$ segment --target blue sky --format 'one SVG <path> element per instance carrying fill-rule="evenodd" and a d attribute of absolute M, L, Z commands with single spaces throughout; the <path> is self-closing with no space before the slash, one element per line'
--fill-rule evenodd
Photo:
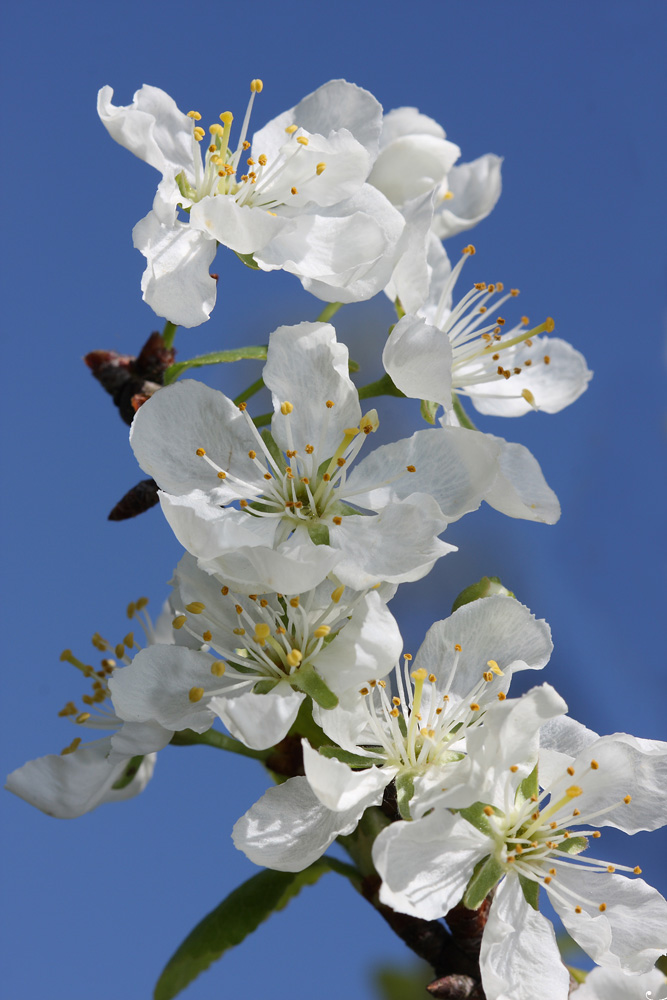
<path fill-rule="evenodd" d="M 78 673 L 57 659 L 65 646 L 88 658 L 92 632 L 122 637 L 126 603 L 144 593 L 158 610 L 180 551 L 157 509 L 130 523 L 109 524 L 105 514 L 141 474 L 127 445 L 126 429 L 80 359 L 96 347 L 133 352 L 159 323 L 139 297 L 142 257 L 131 247 L 131 226 L 149 210 L 157 175 L 111 141 L 95 116 L 95 92 L 109 83 L 123 104 L 144 81 L 165 88 L 184 109 L 196 108 L 213 121 L 222 110 L 243 111 L 252 76 L 266 83 L 252 119 L 257 127 L 330 78 L 342 76 L 371 90 L 387 109 L 412 104 L 441 123 L 469 160 L 489 151 L 505 156 L 503 196 L 493 214 L 472 233 L 449 242 L 453 255 L 472 237 L 480 276 L 522 288 L 521 309 L 533 317 L 555 316 L 557 333 L 583 351 L 596 375 L 584 397 L 560 415 L 479 421 L 481 427 L 531 447 L 564 508 L 556 527 L 511 521 L 488 509 L 470 515 L 446 532 L 459 549 L 420 584 L 402 589 L 391 607 L 413 652 L 431 621 L 446 615 L 457 592 L 484 573 L 497 573 L 554 631 L 555 653 L 544 675 L 564 695 L 576 717 L 595 730 L 665 739 L 664 552 L 664 137 L 659 124 L 663 117 L 665 6 L 660 1 L 514 2 L 310 3 L 234 5 L 121 0 L 112 6 L 28 1 L 5 14 L 4 184 L 7 249 L 2 271 L 4 327 L 10 344 L 4 365 L 5 546 L 7 569 L 2 759 L 5 772 L 67 744 L 73 735 L 56 712 L 81 692 Z M 23 1000 L 147 999 L 160 968 L 194 923 L 255 869 L 231 845 L 229 829 L 267 786 L 260 769 L 207 748 L 167 748 L 144 795 L 71 822 L 50 820 L 6 792 L 3 796 L 5 923 L 2 936 L 7 996 Z M 191 987 L 187 998 L 271 996 L 358 1000 L 370 996 L 368 969 L 403 956 L 403 948 L 367 906 L 330 875 Z M 208 325 L 176 336 L 180 358 L 239 343 L 262 343 L 279 324 L 315 318 L 320 307 L 288 274 L 256 274 L 220 252 L 218 304 Z M 392 314 L 387 302 L 377 301 L 342 310 L 336 325 L 367 381 L 376 377 L 380 347 Z M 646 879 L 665 891 L 663 834 L 604 838 L 611 859 L 642 866 Z M 393 401 L 379 409 L 388 440 L 419 422 L 409 405 Z M 257 377 L 259 369 L 249 362 L 206 377 L 231 396 Z"/>

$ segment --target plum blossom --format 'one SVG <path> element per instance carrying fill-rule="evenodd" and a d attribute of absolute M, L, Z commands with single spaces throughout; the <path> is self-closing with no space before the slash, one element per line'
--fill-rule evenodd
<path fill-rule="evenodd" d="M 425 300 L 414 313 L 403 316 L 393 329 L 383 352 L 383 363 L 392 380 L 406 395 L 443 405 L 449 422 L 457 422 L 452 410 L 452 394 L 467 396 L 480 413 L 498 416 L 518 416 L 535 409 L 554 414 L 576 400 L 585 390 L 592 375 L 582 355 L 563 340 L 543 335 L 554 331 L 554 321 L 550 318 L 532 329 L 526 316 L 512 326 L 497 312 L 505 302 L 516 299 L 518 289 L 505 290 L 502 283 L 477 282 L 457 304 L 453 306 L 453 290 L 464 264 L 476 251 L 470 244 L 454 268 L 440 264 Z"/>
<path fill-rule="evenodd" d="M 263 88 L 262 80 L 252 80 L 249 104 L 237 139 L 232 141 L 233 113 L 226 111 L 205 131 L 198 111 L 181 112 L 171 97 L 157 87 L 142 86 L 129 106 L 114 106 L 112 88 L 103 86 L 98 95 L 98 114 L 112 137 L 162 174 L 151 212 L 134 227 L 134 244 L 148 260 L 142 283 L 144 298 L 157 314 L 188 328 L 207 321 L 216 299 L 216 283 L 208 272 L 220 243 L 263 270 L 285 269 L 298 277 L 306 289 L 325 301 L 349 302 L 369 298 L 381 290 L 390 278 L 404 221 L 399 211 L 366 179 L 377 154 L 382 108 L 369 92 L 341 80 L 329 82 L 257 131 L 251 143 L 247 138 L 253 102 Z"/>
<path fill-rule="evenodd" d="M 10 774 L 4 787 L 49 815 L 59 818 L 75 818 L 93 810 L 102 803 L 119 801 L 133 797 L 143 790 L 153 773 L 157 751 L 169 742 L 173 733 L 153 721 L 129 724 L 118 717 L 110 697 L 110 680 L 130 667 L 133 655 L 142 648 L 133 633 L 128 633 L 120 644 L 113 646 L 97 633 L 93 637 L 94 648 L 103 653 L 112 653 L 114 657 L 104 656 L 98 669 L 81 661 L 69 649 L 63 652 L 60 659 L 76 667 L 92 684 L 90 693 L 82 696 L 82 709 L 70 700 L 58 714 L 73 723 L 78 730 L 93 730 L 102 734 L 98 739 L 84 744 L 79 734 L 57 755 L 52 754 L 30 761 Z M 141 598 L 128 606 L 128 616 L 137 620 L 145 632 L 147 644 L 170 639 L 164 615 L 154 625 L 145 610 L 147 599 Z M 119 668 L 116 660 L 121 660 L 126 666 Z"/>
<path fill-rule="evenodd" d="M 462 899 L 473 910 L 496 887 L 479 954 L 483 988 L 489 1000 L 510 996 L 515 1000 L 534 1000 L 535 996 L 566 1000 L 570 979 L 561 963 L 552 926 L 538 911 L 539 888 L 544 888 L 570 935 L 600 965 L 635 976 L 649 971 L 664 948 L 667 901 L 640 878 L 629 879 L 617 872 L 639 875 L 642 869 L 619 865 L 586 854 L 590 841 L 600 839 L 599 826 L 613 826 L 629 833 L 658 828 L 667 822 L 667 808 L 660 791 L 667 775 L 667 744 L 640 740 L 626 734 L 598 738 L 549 780 L 539 777 L 539 728 L 565 712 L 565 703 L 547 684 L 518 699 L 495 705 L 486 713 L 483 730 L 470 730 L 465 741 L 472 766 L 470 783 L 479 796 L 476 804 L 455 814 L 442 806 L 412 823 L 398 822 L 380 834 L 373 849 L 374 862 L 384 880 L 380 898 L 395 909 L 429 919 L 443 916 Z"/>
<path fill-rule="evenodd" d="M 314 710 L 323 732 L 337 745 L 321 747 L 319 753 L 303 741 L 305 779 L 298 776 L 267 792 L 237 824 L 234 832 L 235 844 L 257 863 L 282 870 L 300 870 L 317 858 L 335 837 L 347 831 L 368 805 L 380 802 L 385 788 L 395 780 L 398 808 L 404 817 L 424 814 L 435 791 L 438 803 L 443 801 L 442 783 L 448 788 L 447 802 L 457 806 L 470 805 L 475 797 L 468 787 L 469 768 L 465 759 L 466 733 L 483 725 L 486 708 L 505 698 L 514 671 L 543 668 L 552 650 L 549 627 L 511 597 L 499 596 L 478 600 L 459 608 L 450 618 L 433 624 L 415 658 L 406 655 L 403 668 L 396 667 L 395 695 L 391 695 L 384 680 L 372 678 L 357 691 L 351 692 L 331 711 Z"/>
<path fill-rule="evenodd" d="M 271 593 L 240 595 L 197 567 L 196 560 L 187 553 L 177 566 L 170 605 L 173 611 L 172 625 L 178 637 L 189 635 L 191 648 L 179 646 L 152 646 L 138 655 L 133 664 L 111 679 L 110 686 L 117 712 L 123 719 L 137 723 L 152 721 L 172 730 L 192 729 L 204 733 L 220 717 L 233 736 L 251 748 L 263 751 L 286 737 L 307 694 L 325 708 L 331 708 L 350 687 L 356 687 L 366 675 L 382 678 L 391 668 L 402 647 L 398 626 L 377 591 L 356 593 L 327 580 L 308 593 L 293 595 Z"/>
<path fill-rule="evenodd" d="M 348 350 L 336 341 L 334 328 L 324 323 L 303 323 L 294 327 L 281 327 L 271 335 L 263 378 L 272 393 L 274 408 L 270 437 L 258 431 L 242 403 L 240 409 L 221 393 L 188 379 L 158 391 L 139 410 L 132 425 L 131 442 L 140 465 L 160 485 L 163 510 L 180 542 L 197 558 L 202 568 L 221 577 L 233 590 L 299 593 L 312 588 L 333 571 L 343 584 L 360 591 L 383 581 L 394 583 L 419 579 L 452 547 L 437 539 L 448 523 L 479 506 L 482 499 L 514 515 L 549 521 L 558 517 L 558 503 L 539 473 L 502 469 L 501 449 L 494 438 L 460 428 L 430 429 L 377 449 L 348 472 L 379 420 L 374 410 L 362 413 L 356 388 L 348 376 Z"/>

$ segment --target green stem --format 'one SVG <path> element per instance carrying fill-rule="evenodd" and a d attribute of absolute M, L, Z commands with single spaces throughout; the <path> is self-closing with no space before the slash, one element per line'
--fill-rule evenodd
<path fill-rule="evenodd" d="M 173 345 L 175 334 L 178 328 L 177 326 L 169 321 L 167 321 L 163 330 L 162 337 L 165 348 L 170 349 Z"/>
<path fill-rule="evenodd" d="M 190 729 L 175 732 L 170 742 L 174 746 L 188 746 L 201 744 L 210 746 L 262 761 L 266 760 L 271 755 L 272 749 L 262 751 L 250 749 L 240 742 L 214 729 L 209 730 L 203 733 L 197 733 Z"/>
<path fill-rule="evenodd" d="M 317 318 L 316 322 L 328 322 L 341 307 L 344 304 L 340 302 L 335 302 L 331 303 L 328 303 Z"/>
<path fill-rule="evenodd" d="M 263 388 L 264 384 L 263 378 L 260 377 L 233 400 L 234 404 L 237 406 L 246 401 Z"/>
<path fill-rule="evenodd" d="M 468 416 L 461 403 L 456 393 L 452 393 L 452 405 L 455 413 L 462 427 L 473 430 L 477 430 L 476 426 Z"/>
<path fill-rule="evenodd" d="M 364 399 L 376 396 L 385 395 L 397 396 L 405 399 L 405 394 L 397 388 L 388 374 L 386 374 L 381 378 L 358 389 L 359 399 Z"/>

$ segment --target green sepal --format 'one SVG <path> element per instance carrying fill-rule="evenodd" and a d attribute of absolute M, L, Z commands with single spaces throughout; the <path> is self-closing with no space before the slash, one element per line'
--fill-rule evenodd
<path fill-rule="evenodd" d="M 519 806 L 530 799 L 533 796 L 539 796 L 538 771 L 537 763 L 531 772 L 520 784 L 517 790 L 516 799 L 516 805 Z"/>
<path fill-rule="evenodd" d="M 172 1000 L 202 972 L 231 948 L 239 944 L 273 913 L 282 909 L 306 886 L 315 884 L 326 871 L 335 871 L 354 882 L 360 882 L 356 870 L 350 866 L 331 858 L 322 857 L 303 871 L 295 873 L 264 870 L 255 875 L 236 889 L 195 927 L 173 955 L 165 967 L 155 987 L 154 1000 Z"/>
<path fill-rule="evenodd" d="M 112 790 L 121 790 L 127 787 L 133 780 L 138 772 L 145 755 L 136 755 L 130 759 L 122 775 L 112 786 Z"/>
<path fill-rule="evenodd" d="M 397 297 L 394 303 L 395 310 L 397 314 L 397 318 L 400 320 L 402 318 L 406 315 L 405 311 L 399 298 Z"/>
<path fill-rule="evenodd" d="M 325 745 L 319 747 L 319 753 L 326 758 L 339 760 L 354 769 L 364 769 L 377 764 L 379 759 L 360 756 L 333 745 Z"/>
<path fill-rule="evenodd" d="M 490 817 L 483 811 L 487 808 L 487 804 L 482 802 L 477 802 L 470 806 L 459 810 L 460 815 L 470 823 L 488 837 L 494 838 L 498 835 L 490 822 Z M 501 815 L 499 811 L 494 808 L 494 813 Z"/>
<path fill-rule="evenodd" d="M 270 693 L 275 687 L 278 681 L 266 678 L 258 681 L 253 688 L 253 694 L 262 695 Z"/>
<path fill-rule="evenodd" d="M 243 359 L 265 360 L 267 355 L 267 345 L 254 345 L 245 347 L 234 348 L 227 350 L 213 352 L 175 363 L 166 369 L 163 380 L 164 385 L 172 384 L 181 374 L 191 368 L 195 368 L 222 363 L 232 363 Z"/>
<path fill-rule="evenodd" d="M 477 582 L 462 590 L 455 600 L 452 606 L 452 613 L 460 607 L 466 604 L 482 598 L 499 595 L 504 596 L 515 597 L 514 593 L 505 588 L 499 578 L 494 576 L 484 576 Z"/>
<path fill-rule="evenodd" d="M 253 254 L 244 254 L 234 251 L 239 260 L 245 265 L 251 269 L 256 270 L 260 270 L 259 266 L 254 258 Z"/>
<path fill-rule="evenodd" d="M 414 776 L 409 771 L 398 775 L 395 780 L 397 796 L 397 806 L 402 819 L 411 821 L 412 817 L 410 811 L 410 802 L 414 794 Z"/>
<path fill-rule="evenodd" d="M 308 695 L 321 707 L 325 709 L 335 708 L 339 702 L 338 698 L 329 688 L 324 681 L 309 663 L 291 675 L 289 679 L 292 687 L 303 692 Z"/>
<path fill-rule="evenodd" d="M 498 883 L 505 873 L 505 868 L 493 854 L 482 861 L 476 868 L 469 882 L 462 900 L 464 906 L 469 909 L 475 910 L 479 908 L 488 894 Z"/>
<path fill-rule="evenodd" d="M 315 545 L 329 545 L 330 538 L 329 533 L 329 528 L 327 524 L 313 520 L 308 522 L 307 527 L 308 533 L 311 540 Z"/>
<path fill-rule="evenodd" d="M 422 418 L 431 425 L 435 425 L 435 417 L 440 404 L 436 402 L 425 400 L 420 400 L 420 410 Z"/>
<path fill-rule="evenodd" d="M 589 846 L 589 842 L 587 838 L 582 836 L 568 838 L 559 844 L 559 850 L 560 850 L 567 854 L 578 854 L 585 850 Z"/>
<path fill-rule="evenodd" d="M 539 910 L 539 895 L 540 887 L 539 883 L 519 874 L 519 882 L 526 902 L 535 910 Z"/>

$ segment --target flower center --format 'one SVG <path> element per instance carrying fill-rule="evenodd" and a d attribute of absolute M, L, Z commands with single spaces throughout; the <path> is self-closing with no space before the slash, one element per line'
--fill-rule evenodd
<path fill-rule="evenodd" d="M 193 168 L 191 178 L 182 171 L 174 178 L 183 197 L 194 203 L 200 201 L 205 197 L 223 195 L 230 196 L 241 206 L 259 207 L 269 211 L 288 204 L 300 193 L 305 194 L 309 185 L 316 182 L 326 168 L 326 162 L 316 162 L 317 155 L 308 150 L 309 138 L 295 123 L 286 128 L 287 139 L 272 163 L 264 152 L 255 157 L 249 156 L 242 165 L 242 157 L 252 146 L 246 138 L 255 96 L 263 90 L 263 81 L 254 78 L 250 85 L 251 94 L 238 141 L 233 150 L 230 144 L 233 114 L 227 110 L 220 115 L 220 123 L 209 125 L 209 136 L 203 163 L 198 146 L 206 140 L 206 130 L 199 124 L 202 116 L 194 110 L 187 113 L 193 121 Z"/>

